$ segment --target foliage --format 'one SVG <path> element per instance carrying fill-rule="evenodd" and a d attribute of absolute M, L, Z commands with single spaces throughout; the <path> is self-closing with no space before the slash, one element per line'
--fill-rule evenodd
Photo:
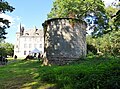
<path fill-rule="evenodd" d="M 104 30 L 108 28 L 108 20 L 105 8 L 104 2 L 101 0 L 55 0 L 53 4 L 53 7 L 48 15 L 48 18 L 58 18 L 65 17 L 74 18 L 81 19 L 86 21 L 90 27 L 89 29 L 94 29 L 93 34 L 93 36 L 95 36 L 103 34 Z M 91 21 L 89 20 L 94 19 Z M 84 19 L 87 18 L 86 20 Z"/>
<path fill-rule="evenodd" d="M 7 38 L 3 35 L 7 34 L 5 31 L 6 28 L 9 28 L 9 24 L 10 22 L 9 21 L 5 19 L 0 17 L 0 25 L 1 23 L 0 28 L 0 39 L 3 39 Z M 1 0 L 0 3 L 0 13 L 12 12 L 14 9 L 13 7 L 9 5 L 9 3 L 3 0 Z"/>
<path fill-rule="evenodd" d="M 120 33 L 119 35 L 120 31 L 120 30 L 117 31 L 112 31 L 111 33 L 103 35 L 102 37 L 96 38 L 92 38 L 92 36 L 87 36 L 87 43 L 89 46 L 88 47 L 88 51 L 93 52 L 95 55 L 95 51 L 96 53 L 101 54 L 108 54 L 116 56 L 114 55 L 120 55 Z M 97 49 L 97 52 L 96 51 Z"/>
<path fill-rule="evenodd" d="M 14 50 L 14 45 L 10 43 L 1 43 L 0 46 L 0 55 L 7 56 L 8 55 L 9 56 L 13 56 Z"/>
<path fill-rule="evenodd" d="M 9 60 L 9 64 L 8 64 L 4 66 L 0 66 L 0 89 L 49 89 L 51 86 L 51 88 L 54 87 L 54 84 L 45 83 L 41 81 L 38 77 L 39 73 L 38 71 L 39 71 L 41 67 L 39 63 L 40 62 L 34 61 L 36 60 L 23 61 L 19 59 L 18 60 L 14 61 L 16 60 Z M 42 71 L 41 72 L 42 74 Z"/>
<path fill-rule="evenodd" d="M 111 58 L 101 58 L 97 57 L 92 60 L 84 61 L 79 64 L 77 64 L 66 66 L 53 67 L 49 67 L 49 69 L 46 69 L 42 68 L 43 73 L 40 73 L 40 76 L 42 80 L 48 82 L 53 83 L 57 83 L 57 85 L 59 88 L 60 89 L 119 89 L 120 87 L 120 75 L 119 77 L 120 71 L 120 65 L 119 67 L 120 60 L 116 58 L 117 59 Z"/>
<path fill-rule="evenodd" d="M 109 18 L 109 25 L 110 27 L 107 31 L 109 32 L 115 30 L 119 30 L 120 23 L 119 22 L 120 18 L 119 9 L 118 5 L 117 7 L 115 3 L 114 5 L 109 6 L 105 8 L 107 13 L 107 15 Z M 105 33 L 107 33 L 106 31 Z"/>
<path fill-rule="evenodd" d="M 116 29 L 119 29 L 120 25 L 120 10 L 118 10 L 115 16 L 114 20 L 114 24 L 116 27 Z"/>
<path fill-rule="evenodd" d="M 120 5 L 120 1 L 117 3 L 114 2 L 113 5 L 117 8 L 117 12 L 115 12 L 115 14 L 110 17 L 115 21 L 113 23 L 115 27 L 116 30 L 120 29 L 120 9 L 119 11 Z"/>
<path fill-rule="evenodd" d="M 15 88 L 15 89 L 19 88 L 23 88 L 27 89 L 31 88 L 32 89 L 51 89 L 49 88 L 58 89 L 119 89 L 120 87 L 120 65 L 119 67 L 120 62 L 119 58 L 111 57 L 102 57 L 97 56 L 91 57 L 88 56 L 86 60 L 83 60 L 78 63 L 79 62 L 70 65 L 58 66 L 40 66 L 40 65 L 37 61 L 33 60 L 25 61 L 17 60 L 17 61 L 12 63 L 5 66 L 0 67 L 0 83 L 1 89 L 6 89 L 10 88 L 11 89 Z"/>
<path fill-rule="evenodd" d="M 0 38 L 0 43 L 4 42 L 4 39 L 2 38 Z"/>
<path fill-rule="evenodd" d="M 105 13 L 103 12 L 105 12 L 104 7 L 104 3 L 100 0 L 55 0 L 55 2 L 53 4 L 53 8 L 52 8 L 50 13 L 48 14 L 48 18 L 63 17 L 70 17 L 71 14 L 72 16 L 78 18 L 82 18 L 91 13 L 93 13 L 97 15 L 101 15 L 100 14 L 98 11 Z"/>
<path fill-rule="evenodd" d="M 89 51 L 95 54 L 96 53 L 104 55 L 102 54 L 108 54 L 116 56 L 119 56 L 120 54 L 120 34 L 119 36 L 120 31 L 119 24 L 120 26 L 119 21 L 119 10 L 120 9 L 116 8 L 116 6 L 108 6 L 106 9 L 107 15 L 109 18 L 109 23 L 110 27 L 105 31 L 104 32 L 105 34 L 100 37 L 96 38 L 92 38 L 92 36 L 87 36 L 87 43 L 88 47 L 87 45 L 88 49 L 87 47 L 88 51 Z M 115 26 L 115 20 L 116 18 L 116 22 L 117 22 Z M 97 53 L 96 51 L 97 49 Z"/>

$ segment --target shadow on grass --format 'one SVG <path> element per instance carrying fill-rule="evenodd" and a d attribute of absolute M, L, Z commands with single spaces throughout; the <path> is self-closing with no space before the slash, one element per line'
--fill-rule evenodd
<path fill-rule="evenodd" d="M 50 87 L 54 87 L 54 84 L 45 83 L 41 81 L 39 77 L 37 77 L 41 74 L 38 71 L 40 68 L 41 67 L 39 62 L 37 61 L 39 60 L 35 60 L 23 61 L 19 60 L 17 61 L 2 67 L 0 67 L 0 84 L 1 88 L 0 89 L 49 89 Z"/>
<path fill-rule="evenodd" d="M 23 61 L 19 60 L 17 61 L 2 67 L 0 67 L 0 89 L 60 89 L 56 87 L 56 85 L 61 88 L 68 89 L 80 89 L 77 87 L 82 86 L 87 88 L 80 88 L 83 89 L 88 89 L 89 84 L 92 82 L 94 83 L 94 80 L 98 81 L 102 81 L 100 82 L 100 86 L 107 84 L 110 84 L 107 82 L 110 81 L 114 81 L 109 83 L 113 86 L 113 84 L 116 86 L 113 82 L 115 82 L 119 80 L 116 78 L 116 74 L 119 73 L 119 65 L 120 63 L 119 58 L 113 59 L 115 58 L 110 58 L 104 57 L 106 58 L 100 57 L 96 57 L 92 58 L 89 58 L 85 60 L 78 62 L 77 63 L 63 66 L 50 66 L 52 67 L 46 66 L 41 67 L 41 63 L 38 62 L 38 60 L 33 60 Z M 115 78 L 115 80 L 111 80 L 111 78 Z M 83 82 L 83 85 L 81 85 L 81 82 Z M 83 79 L 84 81 L 84 82 L 82 81 Z M 104 88 L 99 88 L 102 89 Z M 111 88 L 106 88 L 109 89 Z M 118 89 L 120 88 L 115 88 Z M 109 75 L 109 79 L 108 77 Z M 119 77 L 118 75 L 117 77 Z M 105 78 L 106 76 L 106 80 Z M 91 89 L 93 89 L 92 87 Z M 95 89 L 97 89 L 96 87 Z M 104 89 L 106 89 L 105 87 Z M 113 89 L 115 89 L 114 87 Z M 96 80 L 97 79 L 99 80 Z M 46 82 L 43 82 L 44 81 Z M 88 84 L 85 84 L 86 83 Z"/>

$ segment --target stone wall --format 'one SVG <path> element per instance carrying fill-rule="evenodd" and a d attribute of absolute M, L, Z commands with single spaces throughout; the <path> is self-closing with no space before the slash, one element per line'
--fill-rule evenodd
<path fill-rule="evenodd" d="M 46 56 L 49 62 L 49 63 L 60 64 L 65 64 L 72 61 L 77 60 L 81 57 L 85 57 L 86 55 L 86 23 L 83 21 L 77 19 L 67 18 L 56 18 L 48 20 L 43 23 L 45 34 L 44 33 L 45 39 L 45 48 Z"/>

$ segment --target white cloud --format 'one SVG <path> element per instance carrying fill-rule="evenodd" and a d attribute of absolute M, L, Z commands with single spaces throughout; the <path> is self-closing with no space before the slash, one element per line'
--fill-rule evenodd
<path fill-rule="evenodd" d="M 13 17 L 9 15 L 2 13 L 0 13 L 0 17 L 4 19 L 9 20 L 10 24 L 9 25 L 14 28 L 17 28 L 17 25 L 15 24 L 20 24 L 21 20 L 22 17 L 18 16 L 15 16 Z M 0 23 L 1 26 L 4 24 Z"/>
<path fill-rule="evenodd" d="M 15 17 L 2 13 L 0 13 L 0 17 L 4 19 L 9 20 L 10 24 L 9 23 L 10 28 L 8 29 L 6 29 L 8 30 L 6 31 L 10 33 L 6 35 L 9 35 L 11 32 L 9 32 L 10 30 L 11 28 L 12 30 L 13 33 L 13 31 L 17 32 L 15 31 L 19 32 L 20 28 L 20 23 L 23 21 L 21 21 L 22 17 L 18 16 L 13 16 Z M 4 26 L 4 24 L 0 22 L 0 26 Z M 24 26 L 25 27 L 24 23 L 23 25 L 22 23 L 21 26 Z"/>
<path fill-rule="evenodd" d="M 17 16 L 16 15 L 16 20 L 19 21 L 21 21 L 21 17 Z"/>
<path fill-rule="evenodd" d="M 0 13 L 0 17 L 4 19 L 9 20 L 11 26 L 14 22 L 14 18 L 10 16 L 3 13 Z M 2 25 L 3 25 L 3 24 L 2 23 Z"/>
<path fill-rule="evenodd" d="M 110 5 L 114 2 L 118 2 L 120 0 L 103 0 L 105 4 L 105 6 L 109 6 Z"/>
<path fill-rule="evenodd" d="M 0 17 L 1 17 L 8 20 L 13 21 L 13 18 L 10 16 L 3 13 L 0 13 Z"/>
<path fill-rule="evenodd" d="M 1 17 L 10 21 L 11 23 L 10 24 L 10 28 L 6 29 L 6 33 L 7 32 L 9 33 L 5 36 L 8 38 L 4 41 L 11 43 L 14 43 L 15 41 L 15 36 L 16 32 L 19 32 L 20 28 L 20 24 L 22 17 L 18 16 L 12 16 L 4 14 L 1 14 L 0 12 L 0 17 Z M 23 23 L 22 26 L 24 26 Z"/>

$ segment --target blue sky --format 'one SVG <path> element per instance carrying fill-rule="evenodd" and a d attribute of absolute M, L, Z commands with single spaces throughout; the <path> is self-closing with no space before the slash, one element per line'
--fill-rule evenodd
<path fill-rule="evenodd" d="M 6 30 L 9 33 L 5 36 L 7 36 L 7 39 L 4 41 L 9 42 L 14 44 L 15 42 L 15 33 L 20 30 L 19 29 L 20 22 L 24 27 L 25 25 L 25 29 L 34 28 L 36 26 L 38 28 L 42 28 L 42 23 L 47 19 L 47 15 L 50 11 L 52 7 L 52 4 L 54 0 L 7 0 L 9 3 L 11 5 L 16 8 L 15 9 L 12 13 L 7 13 L 7 15 L 9 15 L 12 23 L 10 28 Z"/>
<path fill-rule="evenodd" d="M 9 33 L 5 36 L 8 38 L 4 41 L 11 43 L 13 43 L 14 45 L 15 41 L 15 36 L 16 32 L 20 31 L 19 30 L 19 27 L 20 23 L 26 28 L 24 29 L 34 28 L 35 26 L 39 29 L 40 27 L 42 30 L 42 23 L 47 19 L 47 15 L 50 11 L 52 7 L 53 1 L 55 0 L 7 0 L 9 3 L 11 5 L 16 8 L 15 9 L 12 13 L 5 13 L 8 15 L 4 15 L 8 18 L 9 18 L 12 23 L 11 22 L 11 27 L 5 31 Z M 107 5 L 116 0 L 104 0 Z"/>

